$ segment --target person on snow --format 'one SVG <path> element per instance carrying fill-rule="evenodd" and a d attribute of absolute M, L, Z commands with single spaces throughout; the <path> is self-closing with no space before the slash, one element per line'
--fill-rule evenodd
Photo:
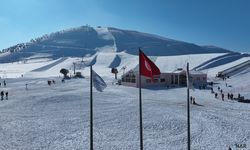
<path fill-rule="evenodd" d="M 217 98 L 218 94 L 216 92 L 215 94 L 215 98 Z"/>
<path fill-rule="evenodd" d="M 8 99 L 8 92 L 5 92 L 5 97 L 7 101 Z"/>
<path fill-rule="evenodd" d="M 233 94 L 232 92 L 230 98 L 231 96 L 231 100 L 233 100 L 234 95 Z"/>
<path fill-rule="evenodd" d="M 196 104 L 195 99 L 195 97 L 193 97 L 193 104 Z"/>
<path fill-rule="evenodd" d="M 214 93 L 213 88 L 211 88 L 211 93 Z"/>
<path fill-rule="evenodd" d="M 190 99 L 192 105 L 193 103 L 193 97 L 191 95 Z"/>
<path fill-rule="evenodd" d="M 25 87 L 26 92 L 28 89 L 28 84 L 26 82 Z"/>
<path fill-rule="evenodd" d="M 51 80 L 49 80 L 47 81 L 49 86 L 51 85 Z"/>
<path fill-rule="evenodd" d="M 242 98 L 241 97 L 240 93 L 238 93 L 238 99 Z"/>
<path fill-rule="evenodd" d="M 1 91 L 1 100 L 3 100 L 4 95 L 4 91 Z"/>
<path fill-rule="evenodd" d="M 6 87 L 6 81 L 4 79 L 4 87 Z"/>
<path fill-rule="evenodd" d="M 224 94 L 222 92 L 222 101 L 224 101 Z"/>

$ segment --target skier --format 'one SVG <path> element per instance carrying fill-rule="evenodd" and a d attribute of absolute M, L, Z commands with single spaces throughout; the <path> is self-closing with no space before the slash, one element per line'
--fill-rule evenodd
<path fill-rule="evenodd" d="M 4 91 L 1 91 L 1 100 L 3 100 L 4 95 Z"/>
<path fill-rule="evenodd" d="M 224 94 L 222 92 L 222 101 L 224 101 Z"/>

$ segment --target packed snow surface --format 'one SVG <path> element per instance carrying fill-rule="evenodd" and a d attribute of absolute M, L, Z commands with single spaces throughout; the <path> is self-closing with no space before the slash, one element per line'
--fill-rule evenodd
<path fill-rule="evenodd" d="M 54 60 L 39 57 L 25 60 L 25 62 L 18 62 L 1 64 L 0 81 L 7 80 L 7 87 L 1 86 L 0 90 L 9 91 L 9 96 L 8 100 L 0 101 L 0 114 L 1 128 L 0 136 L 1 140 L 0 149 L 89 149 L 89 68 L 87 64 L 91 62 L 94 64 L 93 69 L 104 78 L 108 85 L 104 92 L 98 92 L 94 90 L 94 148 L 108 150 L 114 149 L 135 150 L 139 149 L 139 142 L 138 89 L 134 88 L 115 85 L 113 80 L 114 76 L 111 72 L 111 67 L 116 65 L 120 73 L 118 75 L 122 75 L 123 71 L 127 71 L 136 67 L 138 63 L 138 57 L 124 52 L 116 53 L 108 52 L 99 52 L 95 55 L 83 58 L 65 57 Z M 202 150 L 209 149 L 213 149 L 217 150 L 226 149 L 230 146 L 235 148 L 235 144 L 245 144 L 250 147 L 250 130 L 249 126 L 250 116 L 250 105 L 245 103 L 240 103 L 234 100 L 228 100 L 222 101 L 220 94 L 216 100 L 209 90 L 196 90 L 190 91 L 192 96 L 195 96 L 197 105 L 191 105 L 191 133 L 192 149 Z M 144 143 L 145 149 L 152 149 L 161 150 L 172 149 L 181 150 L 186 149 L 187 143 L 187 112 L 186 108 L 187 100 L 186 88 L 164 88 L 142 89 L 143 107 Z M 214 74 L 223 69 L 232 67 L 249 59 L 243 58 L 240 60 L 225 64 L 223 63 L 217 67 L 205 70 L 210 75 L 208 80 L 214 82 L 214 89 L 218 94 L 217 87 L 223 88 L 224 94 L 233 93 L 237 98 L 238 92 L 248 100 L 250 97 L 250 81 L 248 80 L 250 73 L 250 69 L 244 70 L 224 81 L 214 78 Z M 184 68 L 186 62 L 190 62 L 191 68 L 199 65 L 206 61 L 224 55 L 222 54 L 196 54 L 194 55 L 171 56 L 149 57 L 158 65 L 162 72 L 174 70 L 176 68 Z M 87 78 L 66 80 L 66 83 L 61 83 L 60 73 L 59 72 L 61 68 L 69 69 L 71 75 L 73 72 L 73 63 L 76 63 L 76 71 L 79 71 Z M 55 80 L 57 84 L 48 85 L 46 80 Z M 121 69 L 125 66 L 126 70 Z M 24 88 L 27 84 L 28 89 Z"/>
<path fill-rule="evenodd" d="M 0 89 L 9 92 L 9 99 L 0 101 L 0 119 L 1 123 L 0 142 L 0 149 L 72 149 L 89 149 L 89 78 L 68 80 L 64 83 L 61 83 L 61 78 L 26 78 L 6 79 L 8 87 Z M 221 101 L 220 97 L 216 100 L 209 90 L 191 90 L 190 94 L 196 98 L 197 105 L 191 105 L 191 133 L 192 149 L 202 150 L 212 149 L 219 150 L 224 149 L 235 144 L 245 144 L 250 147 L 250 130 L 249 126 L 250 116 L 250 105 L 230 100 Z M 138 89 L 130 87 L 120 86 L 112 84 L 112 79 L 108 78 L 103 78 L 109 85 L 103 92 L 98 92 L 94 89 L 94 149 L 102 149 L 109 150 L 114 149 L 135 150 L 139 149 L 139 142 Z M 186 88 L 155 88 L 155 89 L 142 89 L 143 107 L 144 143 L 145 149 L 152 149 L 161 150 L 172 149 L 181 150 L 186 149 L 187 137 Z M 237 83 L 238 78 L 249 76 L 249 73 L 225 81 L 232 86 L 231 90 L 238 85 L 247 85 L 244 83 Z M 231 91 L 225 87 L 224 81 L 214 81 L 219 84 L 215 84 L 214 91 L 219 86 L 225 91 Z M 57 82 L 51 86 L 47 85 L 47 80 L 53 80 Z M 246 92 L 242 94 L 249 98 L 250 94 Z M 28 84 L 28 90 L 25 89 L 25 84 Z M 249 86 L 245 89 L 249 91 Z M 234 92 L 236 94 L 241 91 Z"/>

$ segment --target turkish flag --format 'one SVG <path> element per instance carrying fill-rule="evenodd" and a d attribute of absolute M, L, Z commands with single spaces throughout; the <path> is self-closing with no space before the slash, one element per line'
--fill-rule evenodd
<path fill-rule="evenodd" d="M 139 54 L 140 68 L 140 74 L 147 77 L 151 77 L 153 81 L 154 74 L 155 75 L 160 75 L 160 71 L 158 67 L 144 54 L 141 50 L 139 50 Z"/>

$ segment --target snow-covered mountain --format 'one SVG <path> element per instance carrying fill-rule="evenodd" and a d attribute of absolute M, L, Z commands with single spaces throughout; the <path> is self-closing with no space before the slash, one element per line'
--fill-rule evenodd
<path fill-rule="evenodd" d="M 193 54 L 216 53 L 226 53 L 231 51 L 225 49 L 216 47 L 209 46 L 200 46 L 193 44 L 170 39 L 150 34 L 135 31 L 123 30 L 119 29 L 110 27 L 106 28 L 99 27 L 95 28 L 87 26 L 82 26 L 82 27 L 70 29 L 45 35 L 36 39 L 32 39 L 30 42 L 18 44 L 9 48 L 2 50 L 2 52 L 9 52 L 9 55 L 0 56 L 0 62 L 8 62 L 21 60 L 32 56 L 38 54 L 36 53 L 49 55 L 50 57 L 54 59 L 62 57 L 80 57 L 84 56 L 88 54 L 92 55 L 98 52 L 120 52 L 124 51 L 129 54 L 137 55 L 139 47 L 143 49 L 147 55 L 158 56 L 182 55 L 187 54 Z"/>
<path fill-rule="evenodd" d="M 243 54 L 234 52 L 213 46 L 200 46 L 193 44 L 166 38 L 151 34 L 108 27 L 98 27 L 94 28 L 89 26 L 82 26 L 82 27 L 65 30 L 45 35 L 41 37 L 31 40 L 30 42 L 18 44 L 9 48 L 3 50 L 0 54 L 0 76 L 5 77 L 20 77 L 21 73 L 27 76 L 40 77 L 57 76 L 59 71 L 62 67 L 72 70 L 74 62 L 77 66 L 78 70 L 82 71 L 83 67 L 82 62 L 93 58 L 95 62 L 95 68 L 99 69 L 104 76 L 110 76 L 110 68 L 117 68 L 121 72 L 127 71 L 136 67 L 138 63 L 138 48 L 140 47 L 158 65 L 163 72 L 172 71 L 178 68 L 183 68 L 189 61 L 191 69 L 202 70 L 209 72 L 210 69 L 214 69 L 211 73 L 212 77 L 218 72 L 243 62 L 249 60 L 249 54 Z"/>

